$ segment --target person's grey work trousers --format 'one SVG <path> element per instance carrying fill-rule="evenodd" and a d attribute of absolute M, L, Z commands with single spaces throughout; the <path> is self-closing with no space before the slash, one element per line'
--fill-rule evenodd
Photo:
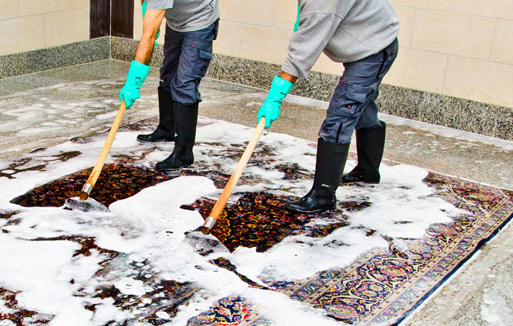
<path fill-rule="evenodd" d="M 348 63 L 344 63 L 345 70 L 340 80 L 330 101 L 325 120 L 322 125 L 319 132 L 319 137 L 330 143 L 341 143 L 345 144 L 350 143 L 352 134 L 355 129 L 370 129 L 382 126 L 378 118 L 378 108 L 375 100 L 379 93 L 379 87 L 382 80 L 385 75 L 389 70 L 397 56 L 398 50 L 398 43 L 397 38 L 393 43 L 378 53 L 357 61 Z"/>
<path fill-rule="evenodd" d="M 201 96 L 198 89 L 201 79 L 205 76 L 212 57 L 213 43 L 217 36 L 219 20 L 207 27 L 198 31 L 182 32 L 177 32 L 166 26 L 164 49 L 164 56 L 163 65 L 160 71 L 160 86 L 171 93 L 174 101 L 186 105 L 194 104 L 201 101 Z"/>

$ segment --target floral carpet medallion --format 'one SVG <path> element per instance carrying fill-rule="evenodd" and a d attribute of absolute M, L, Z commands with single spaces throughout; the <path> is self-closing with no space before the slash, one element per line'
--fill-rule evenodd
<path fill-rule="evenodd" d="M 208 252 L 200 252 L 212 267 L 233 274 L 250 289 L 267 293 L 280 293 L 317 311 L 322 311 L 333 323 L 365 325 L 391 325 L 399 323 L 418 306 L 512 218 L 513 210 L 513 194 L 507 191 L 428 172 L 420 179 L 419 184 L 429 190 L 428 195 L 418 195 L 418 201 L 439 200 L 458 212 L 442 222 L 428 223 L 419 235 L 401 231 L 416 223 L 416 219 L 404 217 L 391 220 L 389 228 L 399 232 L 385 232 L 381 226 L 372 227 L 373 222 L 359 224 L 358 220 L 381 204 L 372 192 L 383 193 L 375 186 L 341 186 L 338 194 L 338 207 L 334 211 L 312 215 L 294 214 L 283 208 L 286 202 L 305 193 L 311 183 L 315 150 L 312 144 L 292 138 L 283 140 L 269 133 L 261 141 L 229 202 L 212 231 L 213 235 L 226 246 L 228 252 L 215 256 Z M 130 252 L 102 248 L 95 237 L 82 234 L 69 234 L 58 236 L 39 236 L 30 240 L 34 242 L 69 241 L 78 245 L 73 257 L 98 257 L 98 266 L 87 286 L 74 288 L 73 297 L 89 299 L 83 308 L 93 315 L 99 314 L 106 299 L 113 308 L 130 314 L 122 318 L 104 320 L 103 325 L 130 325 L 137 322 L 152 325 L 161 325 L 174 321 L 183 309 L 203 299 L 211 302 L 186 318 L 188 325 L 280 325 L 263 305 L 241 292 L 219 298 L 213 293 L 207 293 L 198 282 L 168 279 L 152 259 L 133 259 Z M 164 182 L 186 176 L 204 177 L 211 180 L 219 192 L 180 206 L 183 211 L 199 213 L 205 220 L 245 147 L 244 139 L 229 144 L 225 135 L 212 133 L 218 122 L 208 120 L 199 126 L 207 129 L 195 146 L 196 162 L 191 167 L 167 174 L 157 172 L 152 167 L 157 159 L 155 153 L 169 151 L 169 147 L 138 144 L 116 151 L 116 144 L 111 151 L 113 162 L 106 164 L 91 197 L 108 206 Z M 42 150 L 5 164 L 0 172 L 3 187 L 12 184 L 26 174 L 48 173 L 47 181 L 43 184 L 35 182 L 22 193 L 13 194 L 8 205 L 0 208 L 0 229 L 5 236 L 10 235 L 23 225 L 24 213 L 32 207 L 61 207 L 65 199 L 77 195 L 91 170 L 82 159 L 82 169 L 53 178 L 48 171 L 80 158 L 94 139 L 101 142 L 101 136 L 90 139 L 74 139 L 67 150 L 57 149 Z M 333 252 L 354 246 L 350 239 L 332 236 L 345 230 L 359 233 L 363 238 L 378 239 L 382 245 L 365 248 L 349 262 L 333 262 L 331 267 L 313 269 L 309 276 L 285 278 L 271 268 L 261 268 L 257 274 L 247 275 L 237 255 L 242 250 L 252 250 L 262 258 L 288 241 L 292 246 Z M 15 325 L 47 325 L 57 316 L 22 306 L 16 297 L 21 291 L 0 286 L 0 320 Z M 130 279 L 144 287 L 142 292 L 123 290 L 119 279 Z M 409 191 L 410 185 L 391 182 L 398 194 Z M 278 154 L 280 148 L 291 147 L 300 146 L 297 154 Z M 127 138 L 136 138 L 129 130 L 145 127 L 144 123 L 123 131 Z M 236 127 L 246 132 L 245 137 L 252 131 L 244 127 Z M 310 164 L 302 165 L 301 160 L 308 157 Z M 404 204 L 407 211 L 410 204 L 408 199 Z"/>

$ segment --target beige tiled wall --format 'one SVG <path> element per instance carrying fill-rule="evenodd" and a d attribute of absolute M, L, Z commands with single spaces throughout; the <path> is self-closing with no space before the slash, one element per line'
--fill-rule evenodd
<path fill-rule="evenodd" d="M 396 63 L 384 81 L 388 84 L 505 106 L 513 107 L 513 19 L 513 0 L 390 0 L 401 20 L 401 31 L 399 37 L 401 49 Z M 216 53 L 254 60 L 281 64 L 285 58 L 289 39 L 296 18 L 297 0 L 220 0 L 221 18 L 219 37 L 214 46 Z M 323 55 L 314 67 L 314 71 L 336 74 L 341 74 L 343 70 L 340 64 L 333 63 Z M 135 23 L 135 36 L 140 35 L 140 24 Z"/>
<path fill-rule="evenodd" d="M 390 0 L 401 20 L 401 30 L 399 35 L 400 53 L 396 63 L 387 76 L 384 82 L 392 85 L 452 96 L 504 106 L 513 107 L 513 0 Z M 219 36 L 214 45 L 215 52 L 219 54 L 272 63 L 281 64 L 286 56 L 288 41 L 296 18 L 297 0 L 220 0 L 221 18 Z M 343 68 L 322 55 L 312 70 L 334 74 L 342 74 Z M 136 0 L 136 21 L 134 33 L 136 39 L 141 36 L 141 24 L 137 12 L 140 8 L 140 1 Z M 163 38 L 159 38 L 159 43 L 163 43 Z"/>
<path fill-rule="evenodd" d="M 433 92 L 502 106 L 513 107 L 513 44 L 511 36 L 513 32 L 513 1 L 509 0 L 390 0 L 400 17 L 403 30 L 400 34 L 401 56 L 385 82 L 399 86 Z M 406 26 L 408 33 L 404 32 Z"/>
<path fill-rule="evenodd" d="M 40 49 L 42 48 L 66 44 L 89 39 L 89 6 L 90 0 L 0 0 L 0 55 L 10 54 Z"/>
<path fill-rule="evenodd" d="M 400 53 L 397 61 L 384 82 L 393 85 L 468 99 L 504 106 L 513 107 L 513 14 L 513 0 L 390 0 L 401 19 Z M 288 42 L 296 16 L 297 0 L 220 0 L 221 18 L 219 37 L 214 46 L 215 53 L 259 61 L 281 64 L 286 56 Z M 89 0 L 0 0 L 0 55 L 11 54 L 81 41 L 89 38 Z M 343 69 L 340 64 L 334 63 L 322 55 L 312 70 L 334 74 L 341 74 Z M 138 39 L 142 31 L 141 25 L 140 0 L 133 0 L 135 4 L 134 38 Z M 157 42 L 164 43 L 162 35 Z M 164 22 L 160 29 L 166 28 Z"/>

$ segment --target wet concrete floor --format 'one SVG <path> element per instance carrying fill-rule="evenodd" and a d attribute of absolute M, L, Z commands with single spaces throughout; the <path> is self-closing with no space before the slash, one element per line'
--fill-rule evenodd
<path fill-rule="evenodd" d="M 0 80 L 0 160 L 9 160 L 42 147 L 48 147 L 61 143 L 74 137 L 94 134 L 108 129 L 114 119 L 119 103 L 118 95 L 130 63 L 113 60 L 106 60 L 97 62 Z M 414 165 L 433 171 L 506 189 L 513 190 L 513 142 L 408 120 L 383 114 L 380 118 L 387 123 L 387 142 L 384 156 L 385 160 Z M 507 226 L 426 302 L 403 325 L 476 325 L 513 325 L 513 227 Z M 255 127 L 257 112 L 266 95 L 265 90 L 204 78 L 201 85 L 202 101 L 199 115 Z M 271 131 L 315 141 L 327 107 L 327 103 L 289 95 L 282 108 L 282 115 L 272 126 Z M 157 102 L 158 69 L 153 68 L 141 92 L 141 99 L 124 115 L 124 124 L 155 117 L 158 113 Z"/>

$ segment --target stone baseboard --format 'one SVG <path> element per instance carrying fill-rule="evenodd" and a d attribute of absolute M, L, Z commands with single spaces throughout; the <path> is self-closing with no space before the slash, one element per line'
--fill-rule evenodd
<path fill-rule="evenodd" d="M 503 107 L 437 94 L 383 84 L 377 101 L 381 112 L 410 119 L 476 133 L 508 140 L 513 140 L 513 108 Z M 280 66 L 273 64 L 215 54 L 206 77 L 264 89 L 268 89 L 274 76 L 280 72 Z M 312 72 L 307 80 L 298 80 L 291 93 L 296 95 L 328 102 L 338 82 L 339 76 L 316 72 Z M 122 60 L 129 61 L 133 59 L 137 45 L 136 41 L 113 37 L 112 44 L 112 58 Z M 163 57 L 162 50 L 162 45 L 157 45 L 151 62 L 152 66 L 161 66 Z"/>
<path fill-rule="evenodd" d="M 96 39 L 73 43 L 60 46 L 31 51 L 8 55 L 0 56 L 0 79 L 5 78 L 33 73 L 35 72 L 102 60 L 110 59 L 110 37 L 103 37 Z"/>
<path fill-rule="evenodd" d="M 377 101 L 381 112 L 415 120 L 508 140 L 513 140 L 513 108 L 504 107 L 399 87 L 383 84 L 381 88 L 381 93 Z M 4 56 L 0 56 L 0 78 L 15 76 L 61 67 L 108 59 L 110 58 L 130 62 L 134 57 L 138 42 L 132 39 L 113 37 L 105 37 L 46 49 Z M 273 78 L 281 70 L 279 65 L 215 54 L 206 77 L 264 89 L 268 89 Z M 292 94 L 328 102 L 340 76 L 312 72 L 308 79 L 299 81 L 293 89 Z M 163 60 L 163 46 L 159 44 L 155 49 L 151 62 L 152 66 L 160 67 Z"/>
<path fill-rule="evenodd" d="M 513 108 L 503 107 L 437 94 L 383 84 L 380 88 L 380 95 L 377 101 L 381 112 L 410 119 L 508 140 L 513 140 Z M 280 66 L 272 64 L 219 55 L 215 55 L 207 76 L 213 78 L 261 88 L 268 89 L 274 76 L 280 72 Z M 294 87 L 291 93 L 297 95 L 329 102 L 340 76 L 316 72 L 312 72 L 308 79 L 299 81 Z"/>

